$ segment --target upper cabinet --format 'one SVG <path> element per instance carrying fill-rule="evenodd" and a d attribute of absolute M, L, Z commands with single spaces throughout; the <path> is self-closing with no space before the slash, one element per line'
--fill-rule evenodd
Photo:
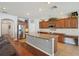
<path fill-rule="evenodd" d="M 39 27 L 42 28 L 48 28 L 48 21 L 43 21 L 45 20 L 41 21 L 40 20 Z"/>
<path fill-rule="evenodd" d="M 56 25 L 56 19 L 52 19 L 52 18 L 48 20 L 48 26 L 51 27 L 55 27 Z"/>
<path fill-rule="evenodd" d="M 64 19 L 60 19 L 56 21 L 56 26 L 54 27 L 59 28 L 64 28 L 65 26 L 65 20 Z"/>
<path fill-rule="evenodd" d="M 47 21 L 41 21 L 39 25 L 40 25 L 40 28 L 50 28 L 48 27 L 55 28 L 78 28 L 78 20 L 76 16 L 72 16 L 74 17 L 70 17 L 61 19 L 50 19 Z"/>
<path fill-rule="evenodd" d="M 78 21 L 77 17 L 70 17 L 66 19 L 65 20 L 65 28 L 78 28 Z"/>
<path fill-rule="evenodd" d="M 78 18 L 76 17 L 74 17 L 69 20 L 71 20 L 70 23 L 70 27 L 73 28 L 78 28 Z"/>
<path fill-rule="evenodd" d="M 71 21 L 70 18 L 67 18 L 63 21 L 65 21 L 65 28 L 71 28 L 70 25 Z"/>
<path fill-rule="evenodd" d="M 68 17 L 70 18 L 58 19 L 56 22 L 56 28 L 78 28 L 78 21 L 77 17 Z"/>

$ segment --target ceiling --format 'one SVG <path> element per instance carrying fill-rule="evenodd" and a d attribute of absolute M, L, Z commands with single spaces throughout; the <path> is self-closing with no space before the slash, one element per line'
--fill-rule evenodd
<path fill-rule="evenodd" d="M 77 2 L 73 3 L 75 2 L 67 2 L 69 3 L 65 2 L 52 2 L 49 4 L 46 2 L 0 2 L 0 10 L 2 8 L 6 8 L 6 12 L 9 14 L 15 15 L 16 16 L 25 18 L 29 17 L 34 19 L 38 19 L 41 18 L 39 19 L 44 18 L 56 17 L 60 17 L 65 16 L 69 13 L 73 11 L 79 11 L 79 3 Z M 54 6 L 57 6 L 57 8 L 50 8 Z"/>

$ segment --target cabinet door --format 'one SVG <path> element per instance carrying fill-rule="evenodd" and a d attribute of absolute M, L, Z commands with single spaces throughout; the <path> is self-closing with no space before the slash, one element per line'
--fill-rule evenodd
<path fill-rule="evenodd" d="M 64 43 L 64 35 L 58 35 L 58 42 Z"/>
<path fill-rule="evenodd" d="M 78 20 L 76 19 L 71 19 L 70 22 L 70 27 L 73 28 L 78 28 Z"/>
<path fill-rule="evenodd" d="M 56 28 L 60 27 L 59 23 L 60 24 L 59 20 L 58 19 L 56 22 Z"/>
<path fill-rule="evenodd" d="M 66 20 L 65 21 L 65 28 L 70 28 L 70 20 L 68 19 Z"/>
<path fill-rule="evenodd" d="M 62 18 L 62 20 L 57 20 L 56 23 L 56 28 L 64 28 L 65 26 L 65 22 Z"/>
<path fill-rule="evenodd" d="M 78 19 L 75 17 L 72 17 L 65 19 L 65 28 L 78 28 Z"/>
<path fill-rule="evenodd" d="M 48 22 L 46 21 L 44 21 L 43 26 L 43 28 L 48 28 Z"/>
<path fill-rule="evenodd" d="M 39 23 L 39 28 L 42 28 L 42 22 Z"/>
<path fill-rule="evenodd" d="M 42 21 L 39 23 L 39 27 L 42 28 L 48 28 L 48 22 L 46 21 Z"/>
<path fill-rule="evenodd" d="M 48 25 L 51 26 L 55 27 L 56 23 L 56 20 L 52 20 L 47 22 L 50 24 Z"/>

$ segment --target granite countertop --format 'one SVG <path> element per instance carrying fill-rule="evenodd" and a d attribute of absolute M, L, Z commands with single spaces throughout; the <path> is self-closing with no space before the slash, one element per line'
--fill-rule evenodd
<path fill-rule="evenodd" d="M 56 38 L 55 37 L 57 36 L 55 35 L 48 34 L 38 33 L 29 33 L 26 35 L 31 35 L 32 36 L 41 38 L 49 40 L 48 39 Z"/>

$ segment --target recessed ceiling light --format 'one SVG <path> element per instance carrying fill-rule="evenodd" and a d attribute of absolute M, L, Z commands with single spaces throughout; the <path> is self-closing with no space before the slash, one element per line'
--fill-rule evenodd
<path fill-rule="evenodd" d="M 5 7 L 2 7 L 1 10 L 2 13 L 7 13 L 7 11 Z"/>
<path fill-rule="evenodd" d="M 39 11 L 42 11 L 42 8 L 39 8 Z"/>
<path fill-rule="evenodd" d="M 1 9 L 6 10 L 6 8 L 4 7 Z"/>
<path fill-rule="evenodd" d="M 63 12 L 60 12 L 60 15 L 63 15 Z"/>
<path fill-rule="evenodd" d="M 30 14 L 31 13 L 27 13 L 25 14 L 29 16 Z"/>
<path fill-rule="evenodd" d="M 51 2 L 48 2 L 49 5 Z"/>

